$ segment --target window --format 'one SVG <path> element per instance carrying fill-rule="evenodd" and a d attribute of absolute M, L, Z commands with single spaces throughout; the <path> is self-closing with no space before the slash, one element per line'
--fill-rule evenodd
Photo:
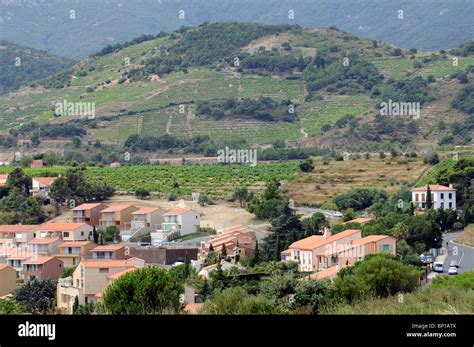
<path fill-rule="evenodd" d="M 63 235 L 63 237 L 69 237 L 69 232 L 64 232 Z"/>
<path fill-rule="evenodd" d="M 84 236 L 84 232 L 82 230 L 81 232 L 81 236 Z"/>
<path fill-rule="evenodd" d="M 99 271 L 99 273 L 108 273 L 109 271 L 109 269 L 107 268 L 100 268 Z"/>
<path fill-rule="evenodd" d="M 449 195 L 449 199 L 452 199 L 452 193 L 449 193 L 448 197 Z"/>
<path fill-rule="evenodd" d="M 449 208 L 452 208 L 453 206 L 452 202 L 449 202 Z"/>
<path fill-rule="evenodd" d="M 390 251 L 391 250 L 391 246 L 388 244 L 384 244 L 380 246 L 381 251 L 386 252 Z"/>
<path fill-rule="evenodd" d="M 440 208 L 443 209 L 444 209 L 444 202 L 441 202 L 440 204 Z"/>
<path fill-rule="evenodd" d="M 444 199 L 444 193 L 440 193 L 440 198 L 443 199 Z"/>

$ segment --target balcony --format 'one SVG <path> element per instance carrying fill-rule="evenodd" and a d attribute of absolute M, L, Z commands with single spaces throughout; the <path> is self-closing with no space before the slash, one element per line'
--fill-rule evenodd
<path fill-rule="evenodd" d="M 73 223 L 84 223 L 86 222 L 86 218 L 83 216 L 73 216 Z"/>

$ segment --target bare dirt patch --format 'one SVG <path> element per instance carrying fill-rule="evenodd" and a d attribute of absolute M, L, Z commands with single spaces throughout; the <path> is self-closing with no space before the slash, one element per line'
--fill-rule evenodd
<path fill-rule="evenodd" d="M 281 43 L 288 42 L 296 38 L 293 34 L 286 33 L 278 35 L 269 35 L 258 39 L 251 42 L 246 46 L 242 48 L 242 51 L 249 53 L 254 53 L 261 47 L 265 47 L 266 50 L 270 50 L 274 48 L 281 50 Z"/>
<path fill-rule="evenodd" d="M 184 206 L 178 201 L 169 201 L 161 199 L 156 199 L 152 198 L 148 200 L 141 200 L 129 195 L 117 195 L 103 203 L 108 204 L 132 204 L 138 207 L 159 207 L 167 210 L 175 208 L 187 208 L 192 209 L 201 214 L 201 227 L 209 227 L 217 229 L 225 228 L 241 224 L 256 226 L 265 226 L 264 222 L 255 219 L 254 215 L 232 203 L 220 202 L 215 205 L 207 206 L 201 206 L 197 203 L 190 201 L 184 201 Z M 71 222 L 72 218 L 72 210 L 65 210 L 62 214 L 51 221 L 55 223 L 64 222 Z"/>
<path fill-rule="evenodd" d="M 333 196 L 346 192 L 353 188 L 376 188 L 386 190 L 389 194 L 399 190 L 401 182 L 414 183 L 418 180 L 428 167 L 419 159 L 403 164 L 398 164 L 395 158 L 390 165 L 386 164 L 388 160 L 382 160 L 375 156 L 379 154 L 372 154 L 371 160 L 363 159 L 340 161 L 330 161 L 328 165 L 323 165 L 321 159 L 316 159 L 314 172 L 308 173 L 299 173 L 294 180 L 285 186 L 286 195 L 297 203 L 302 204 L 321 204 L 326 201 L 330 200 Z"/>

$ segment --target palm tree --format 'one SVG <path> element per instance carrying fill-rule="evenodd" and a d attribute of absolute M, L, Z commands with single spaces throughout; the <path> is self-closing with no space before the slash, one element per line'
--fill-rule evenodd
<path fill-rule="evenodd" d="M 406 239 L 408 236 L 408 231 L 409 233 L 408 227 L 407 225 L 401 222 L 398 222 L 394 227 L 393 231 L 393 235 L 398 241 L 404 239 Z"/>

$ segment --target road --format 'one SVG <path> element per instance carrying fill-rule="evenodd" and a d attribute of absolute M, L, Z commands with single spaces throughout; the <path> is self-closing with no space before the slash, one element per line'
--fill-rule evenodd
<path fill-rule="evenodd" d="M 337 218 L 342 217 L 342 213 L 338 211 L 324 210 L 318 208 L 301 206 L 299 207 L 295 207 L 294 209 L 298 212 L 305 214 L 306 216 L 307 217 L 317 212 L 319 212 L 323 213 L 326 217 L 330 217 Z"/>
<path fill-rule="evenodd" d="M 444 264 L 444 268 L 446 274 L 451 260 L 456 260 L 459 265 L 458 272 L 460 273 L 465 272 L 470 270 L 474 270 L 474 248 L 457 243 L 455 243 L 452 241 L 459 237 L 460 233 L 451 233 L 444 235 L 443 240 L 443 247 L 446 247 L 446 242 L 448 242 L 448 254 L 446 258 Z"/>

